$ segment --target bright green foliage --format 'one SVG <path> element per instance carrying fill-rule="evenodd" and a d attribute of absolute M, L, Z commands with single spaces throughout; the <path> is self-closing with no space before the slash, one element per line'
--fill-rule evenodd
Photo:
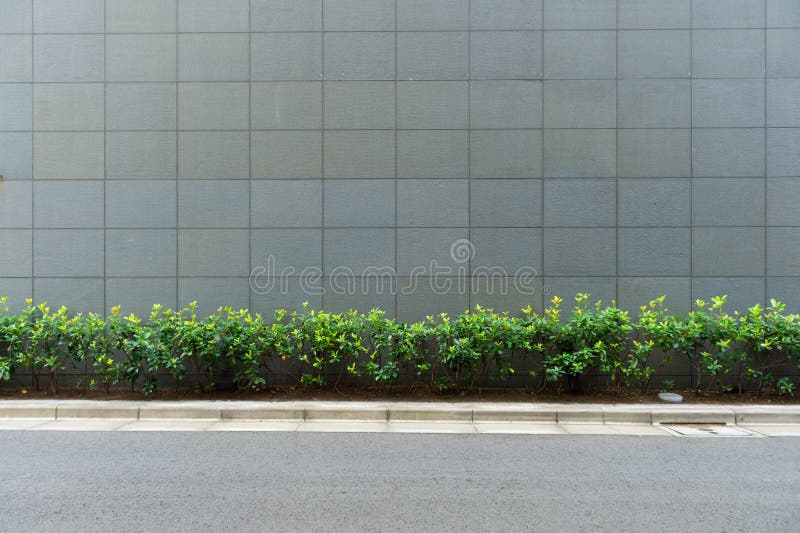
<path fill-rule="evenodd" d="M 319 311 L 309 310 L 305 304 L 302 313 L 293 316 L 293 327 L 290 334 L 294 357 L 301 363 L 301 371 L 300 382 L 307 387 L 313 385 L 324 386 L 332 373 L 338 371 L 335 384 L 338 384 L 345 370 L 355 373 L 357 368 L 356 362 L 361 355 L 368 352 L 363 335 L 364 331 L 364 316 L 354 311 L 344 314 L 336 314 Z"/>
<path fill-rule="evenodd" d="M 448 379 L 440 383 L 451 383 L 456 387 L 460 386 L 465 379 L 471 388 L 478 380 L 491 374 L 494 379 L 505 380 L 515 372 L 510 360 L 513 350 L 520 348 L 524 343 L 524 330 L 519 321 L 509 317 L 507 313 L 497 314 L 492 310 L 476 306 L 474 312 L 466 312 L 451 320 L 446 314 L 440 315 L 440 322 L 431 326 L 433 337 L 438 345 L 438 359 Z M 437 388 L 447 388 L 441 385 Z"/>
<path fill-rule="evenodd" d="M 740 317 L 735 339 L 741 344 L 748 357 L 743 357 L 737 369 L 737 381 L 740 387 L 746 382 L 755 388 L 760 389 L 774 380 L 773 372 L 781 369 L 800 361 L 800 316 L 784 314 L 785 305 L 773 299 L 765 310 L 758 305 L 750 308 L 747 313 Z M 792 393 L 794 385 L 789 377 L 783 377 L 775 383 L 781 393 Z"/>
<path fill-rule="evenodd" d="M 391 384 L 397 381 L 403 371 L 411 372 L 417 377 L 430 368 L 427 355 L 430 335 L 430 331 L 425 323 L 415 323 L 411 324 L 399 323 L 386 317 L 386 311 L 374 309 L 364 318 L 365 334 L 367 341 L 366 359 L 359 364 L 353 363 L 348 368 L 352 374 L 370 376 L 379 384 Z"/>
<path fill-rule="evenodd" d="M 573 389 L 579 384 L 574 380 L 578 377 L 589 377 L 598 370 L 604 373 L 610 373 L 614 377 L 614 371 L 620 367 L 620 357 L 632 328 L 627 312 L 620 310 L 613 301 L 610 306 L 602 307 L 602 302 L 598 301 L 593 305 L 589 304 L 590 294 L 578 294 L 575 298 L 576 304 L 573 309 L 572 316 L 560 327 L 552 324 L 552 337 L 559 349 L 545 360 L 545 371 L 550 381 L 557 381 L 565 375 Z M 554 307 L 561 301 L 554 301 Z"/>
<path fill-rule="evenodd" d="M 0 299 L 0 382 L 28 379 L 38 391 L 45 376 L 49 390 L 56 393 L 65 373 L 77 375 L 84 389 L 101 386 L 107 391 L 121 383 L 149 395 L 165 382 L 200 392 L 212 391 L 220 379 L 231 379 L 241 391 L 286 384 L 313 387 L 337 386 L 344 377 L 383 386 L 427 384 L 432 390 L 461 390 L 487 386 L 533 385 L 537 389 L 585 391 L 594 383 L 605 382 L 619 391 L 625 386 L 647 391 L 657 370 L 676 356 L 688 366 L 696 390 L 774 391 L 792 396 L 800 353 L 800 316 L 785 313 L 785 305 L 773 300 L 768 307 L 754 306 L 742 315 L 725 313 L 726 296 L 696 302 L 694 310 L 684 315 L 671 315 L 664 307 L 664 296 L 642 306 L 636 322 L 614 304 L 590 303 L 590 294 L 577 294 L 573 308 L 565 313 L 557 296 L 540 316 L 528 307 L 517 317 L 478 306 L 454 317 L 444 314 L 414 323 L 396 322 L 383 311 L 336 313 L 303 309 L 290 315 L 281 309 L 269 320 L 245 310 L 222 308 L 206 318 L 198 315 L 196 302 L 176 311 L 157 306 L 143 319 L 114 307 L 106 318 L 91 313 L 71 315 L 65 307 L 54 311 L 45 303 L 35 305 L 30 300 L 19 314 L 9 313 L 5 298 Z"/>
<path fill-rule="evenodd" d="M 664 297 L 650 302 L 649 306 L 642 307 L 638 327 L 659 350 L 668 356 L 672 353 L 682 356 L 690 365 L 697 390 L 701 390 L 704 378 L 712 380 L 719 385 L 720 377 L 728 373 L 732 364 L 742 356 L 733 343 L 736 337 L 737 320 L 723 311 L 727 296 L 713 298 L 711 307 L 704 300 L 696 300 L 694 309 L 685 316 L 669 315 L 663 307 Z"/>

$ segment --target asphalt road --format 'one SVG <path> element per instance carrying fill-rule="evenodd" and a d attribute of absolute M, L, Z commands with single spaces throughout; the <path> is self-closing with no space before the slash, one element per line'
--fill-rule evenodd
<path fill-rule="evenodd" d="M 700 438 L 597 436 L 443 435 L 268 433 L 101 433 L 0 431 L 0 531 L 393 531 L 798 531 L 800 520 L 800 438 Z"/>

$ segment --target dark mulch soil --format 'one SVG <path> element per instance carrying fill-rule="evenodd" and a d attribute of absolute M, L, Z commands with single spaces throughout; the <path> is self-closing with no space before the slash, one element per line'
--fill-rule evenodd
<path fill-rule="evenodd" d="M 459 392 L 433 393 L 425 387 L 411 391 L 407 388 L 391 390 L 365 387 L 346 386 L 333 390 L 319 390 L 291 387 L 245 392 L 220 392 L 198 393 L 188 390 L 165 389 L 147 396 L 139 392 L 132 392 L 115 388 L 109 393 L 94 391 L 63 390 L 56 394 L 45 392 L 36 392 L 29 388 L 21 388 L 0 390 L 0 399 L 38 399 L 143 400 L 218 400 L 281 401 L 312 400 L 339 401 L 400 401 L 423 402 L 477 402 L 602 403 L 660 403 L 657 390 L 645 394 L 638 391 L 623 391 L 619 395 L 614 391 L 597 389 L 588 393 L 535 393 L 521 389 L 479 389 Z M 698 395 L 694 390 L 674 391 L 684 395 L 684 404 L 800 404 L 800 399 L 786 395 L 763 393 L 732 393 L 704 392 Z"/>

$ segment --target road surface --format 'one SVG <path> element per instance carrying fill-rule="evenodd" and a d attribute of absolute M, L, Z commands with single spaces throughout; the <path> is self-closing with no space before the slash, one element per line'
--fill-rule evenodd
<path fill-rule="evenodd" d="M 797 531 L 800 523 L 800 438 L 704 438 L 538 435 L 438 435 L 293 433 L 166 433 L 0 431 L 0 530 L 7 531 L 485 531 Z"/>

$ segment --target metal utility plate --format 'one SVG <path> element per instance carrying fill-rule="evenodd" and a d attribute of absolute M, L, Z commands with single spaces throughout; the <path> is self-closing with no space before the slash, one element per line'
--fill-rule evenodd
<path fill-rule="evenodd" d="M 679 436 L 692 437 L 751 437 L 756 435 L 752 432 L 738 427 L 722 425 L 702 424 L 671 424 L 669 425 L 664 425 L 665 428 Z"/>

